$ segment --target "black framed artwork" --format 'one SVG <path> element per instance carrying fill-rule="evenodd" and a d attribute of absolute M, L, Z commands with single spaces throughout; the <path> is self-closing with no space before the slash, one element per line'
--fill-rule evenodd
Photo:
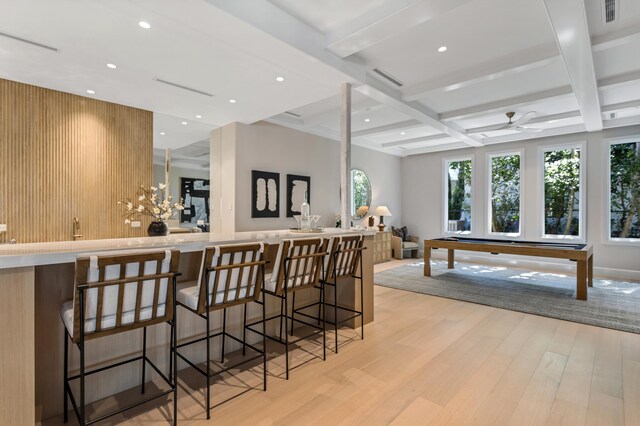
<path fill-rule="evenodd" d="M 311 205 L 310 192 L 310 177 L 308 176 L 293 175 L 287 174 L 287 204 L 286 208 L 287 212 L 287 217 L 292 217 L 295 215 L 300 214 L 300 206 L 304 201 L 306 196 L 307 203 Z"/>
<path fill-rule="evenodd" d="M 252 170 L 251 186 L 251 218 L 279 218 L 279 186 L 280 174 L 278 173 Z"/>
<path fill-rule="evenodd" d="M 180 212 L 180 223 L 189 223 L 197 225 L 198 221 L 203 221 L 204 225 L 199 225 L 199 227 L 206 227 L 209 222 L 208 218 L 210 203 L 210 179 L 182 177 L 180 187 L 181 197 L 183 200 L 185 208 Z"/>

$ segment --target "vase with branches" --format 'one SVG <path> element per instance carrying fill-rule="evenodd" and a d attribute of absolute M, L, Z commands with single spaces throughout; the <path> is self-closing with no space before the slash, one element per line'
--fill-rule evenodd
<path fill-rule="evenodd" d="M 137 192 L 135 201 L 129 198 L 118 202 L 123 208 L 123 216 L 125 224 L 129 224 L 133 220 L 143 216 L 148 216 L 152 218 L 152 222 L 149 226 L 148 231 L 148 236 L 163 236 L 167 234 L 167 229 L 166 221 L 174 217 L 179 211 L 184 210 L 183 200 L 176 202 L 172 202 L 172 197 L 166 195 L 166 184 L 160 182 L 157 187 L 152 186 L 148 188 L 142 184 Z"/>

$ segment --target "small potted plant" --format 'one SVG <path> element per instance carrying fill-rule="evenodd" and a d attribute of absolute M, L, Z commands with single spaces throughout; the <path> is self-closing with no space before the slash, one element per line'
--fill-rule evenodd
<path fill-rule="evenodd" d="M 132 200 L 128 198 L 124 201 L 117 202 L 123 206 L 123 215 L 125 224 L 129 224 L 132 220 L 144 215 L 152 217 L 152 221 L 149 226 L 147 231 L 149 236 L 166 236 L 168 231 L 166 221 L 172 218 L 179 211 L 184 210 L 183 199 L 178 202 L 172 203 L 172 196 L 166 196 L 165 190 L 167 186 L 163 183 L 159 183 L 157 187 L 152 186 L 147 189 L 143 184 L 137 192 L 137 206 Z"/>

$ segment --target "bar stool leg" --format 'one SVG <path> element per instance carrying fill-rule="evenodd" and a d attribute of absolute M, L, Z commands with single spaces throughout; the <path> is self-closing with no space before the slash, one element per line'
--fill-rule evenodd
<path fill-rule="evenodd" d="M 170 372 L 173 383 L 174 388 L 173 397 L 173 410 L 174 414 L 173 421 L 173 425 L 177 426 L 177 419 L 178 415 L 177 406 L 177 369 L 176 342 L 177 338 L 176 331 L 176 320 L 177 314 L 175 306 L 174 308 L 174 316 L 171 327 L 171 342 L 169 354 L 171 364 L 170 367 Z"/>
<path fill-rule="evenodd" d="M 290 335 L 293 336 L 294 332 L 294 323 L 295 305 L 295 298 L 296 294 L 295 291 L 292 295 L 292 311 L 291 320 Z"/>
<path fill-rule="evenodd" d="M 145 389 L 146 357 L 146 350 L 147 332 L 147 328 L 143 326 L 143 356 L 142 361 L 141 390 L 141 394 L 145 394 Z"/>
<path fill-rule="evenodd" d="M 326 360 L 326 332 L 325 309 L 325 285 L 322 281 L 320 290 L 321 294 L 321 298 L 320 305 L 322 313 L 322 320 L 323 350 L 323 361 Z M 318 317 L 320 321 L 320 314 Z"/>
<path fill-rule="evenodd" d="M 263 292 L 262 314 L 263 336 L 263 390 L 266 391 L 267 389 L 267 350 L 266 327 L 266 301 Z"/>
<path fill-rule="evenodd" d="M 206 383 L 207 387 L 206 394 L 206 409 L 207 419 L 210 419 L 210 374 L 209 370 L 210 356 L 210 314 L 209 309 L 207 303 L 206 322 L 206 353 L 207 357 L 206 362 Z"/>
<path fill-rule="evenodd" d="M 223 363 L 224 361 L 225 348 L 226 326 L 226 309 L 227 308 L 223 309 L 223 329 L 222 334 L 221 355 L 221 361 L 219 362 Z"/>
<path fill-rule="evenodd" d="M 362 257 L 360 260 L 360 279 L 359 277 L 360 283 L 360 309 L 361 315 L 360 313 L 361 321 L 361 338 L 363 341 L 364 337 L 364 303 L 363 282 L 363 274 Z"/>
<path fill-rule="evenodd" d="M 285 351 L 286 373 L 286 380 L 290 379 L 289 378 L 289 353 L 288 330 L 287 331 L 288 323 L 285 316 Z M 285 286 L 284 297 L 284 315 L 286 316 L 288 312 L 288 295 L 287 289 Z"/>
<path fill-rule="evenodd" d="M 279 336 L 280 341 L 282 341 L 283 325 L 283 318 L 282 313 L 284 309 L 284 302 L 285 302 L 284 298 L 281 298 L 281 306 L 280 325 L 280 338 Z"/>
<path fill-rule="evenodd" d="M 247 312 L 247 307 L 245 303 L 243 306 L 244 313 L 243 311 L 243 351 L 242 353 L 244 357 L 246 354 L 246 332 Z"/>
<path fill-rule="evenodd" d="M 337 355 L 338 351 L 338 314 L 337 301 L 338 297 L 337 290 L 337 277 L 334 283 L 334 321 L 335 343 L 335 352 Z"/>
<path fill-rule="evenodd" d="M 63 399 L 64 419 L 64 423 L 68 423 L 68 397 L 67 393 L 68 383 L 68 340 L 66 328 L 65 327 L 64 334 L 64 384 Z"/>
<path fill-rule="evenodd" d="M 84 343 L 85 342 L 81 341 L 78 346 L 80 353 L 80 421 L 81 425 L 85 425 L 85 366 L 84 347 Z"/>

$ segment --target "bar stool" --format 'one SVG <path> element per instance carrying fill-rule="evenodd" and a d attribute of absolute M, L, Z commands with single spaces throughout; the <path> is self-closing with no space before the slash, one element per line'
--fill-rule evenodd
<path fill-rule="evenodd" d="M 89 425 L 143 404 L 151 400 L 173 393 L 174 416 L 173 425 L 177 424 L 177 392 L 173 343 L 175 339 L 176 322 L 174 316 L 175 284 L 181 252 L 167 249 L 163 250 L 126 250 L 80 255 L 76 258 L 74 299 L 63 304 L 61 310 L 62 320 L 65 326 L 64 343 L 64 422 L 68 422 L 68 400 L 70 400 L 80 425 Z M 139 401 L 87 421 L 85 409 L 85 376 L 137 361 L 142 361 L 141 393 L 145 394 L 145 367 L 147 363 L 152 367 L 170 388 Z M 85 343 L 91 339 L 143 328 L 142 355 L 89 371 L 85 370 Z M 171 342 L 169 352 L 169 375 L 165 375 L 146 355 L 146 327 L 163 322 L 171 326 Z M 69 338 L 78 347 L 80 355 L 80 373 L 69 378 L 68 365 L 69 352 L 68 344 Z M 69 383 L 74 380 L 80 380 L 80 400 L 78 405 Z"/>
<path fill-rule="evenodd" d="M 359 317 L 361 318 L 361 339 L 364 339 L 364 312 L 362 251 L 365 249 L 364 244 L 364 238 L 361 234 L 360 235 L 344 236 L 333 237 L 329 244 L 329 252 L 324 258 L 325 272 L 322 281 L 322 286 L 327 285 L 334 288 L 334 302 L 330 303 L 325 300 L 323 304 L 312 303 L 297 309 L 295 313 L 311 318 L 317 318 L 301 311 L 314 306 L 319 305 L 318 318 L 320 318 L 320 311 L 324 312 L 323 307 L 333 308 L 334 314 L 333 320 L 322 320 L 327 323 L 334 326 L 335 340 L 335 352 L 338 353 L 338 326 Z M 338 280 L 345 277 L 351 277 L 360 281 L 360 310 L 338 305 Z M 354 314 L 338 321 L 338 311 L 344 311 Z M 355 274 L 359 271 L 359 275 Z"/>
<path fill-rule="evenodd" d="M 222 373 L 259 358 L 263 358 L 263 388 L 266 392 L 267 365 L 266 360 L 266 342 L 264 336 L 265 308 L 262 304 L 262 317 L 263 333 L 255 332 L 263 335 L 263 346 L 262 350 L 246 342 L 247 303 L 257 302 L 264 279 L 264 266 L 266 262 L 262 258 L 265 244 L 256 243 L 252 244 L 240 244 L 208 247 L 204 249 L 202 264 L 197 282 L 189 282 L 178 284 L 177 304 L 206 321 L 206 337 L 194 339 L 176 346 L 176 354 L 197 371 L 206 377 L 206 409 L 207 419 L 210 419 L 210 397 L 211 379 L 214 375 Z M 247 347 L 260 354 L 251 358 L 220 370 L 213 371 L 209 365 L 211 358 L 211 338 L 222 336 L 221 360 L 224 360 L 226 338 L 230 338 L 243 345 L 243 356 Z M 226 309 L 238 305 L 243 305 L 244 309 L 243 333 L 242 340 L 226 332 Z M 178 351 L 177 349 L 206 340 L 206 370 L 201 368 Z M 223 310 L 222 332 L 210 334 L 211 312 Z"/>
<path fill-rule="evenodd" d="M 312 324 L 294 317 L 295 303 L 295 295 L 297 291 L 312 288 L 320 289 L 320 304 L 324 302 L 324 291 L 320 283 L 324 272 L 324 264 L 323 260 L 326 255 L 327 240 L 320 238 L 313 238 L 309 239 L 283 240 L 279 246 L 272 273 L 267 275 L 263 292 L 263 307 L 266 302 L 266 294 L 280 300 L 280 314 L 265 319 L 268 321 L 280 319 L 279 337 L 269 336 L 265 332 L 264 336 L 269 339 L 285 346 L 286 379 L 289 379 L 289 345 L 308 338 L 321 331 L 323 338 L 323 360 L 326 360 L 326 343 L 324 317 L 317 317 L 317 324 Z M 289 334 L 293 335 L 294 321 L 316 329 L 313 334 L 291 341 L 289 339 Z M 292 295 L 292 315 L 288 316 L 289 295 Z M 246 326 L 253 331 L 259 332 L 252 328 L 258 323 L 251 323 Z M 291 327 L 287 326 L 290 319 Z M 284 341 L 283 338 L 283 324 L 284 326 Z"/>

